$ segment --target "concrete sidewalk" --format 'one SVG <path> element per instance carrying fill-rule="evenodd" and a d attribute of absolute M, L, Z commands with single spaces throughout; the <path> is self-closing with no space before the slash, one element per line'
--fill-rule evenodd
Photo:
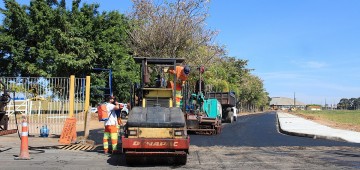
<path fill-rule="evenodd" d="M 351 131 L 332 128 L 324 125 L 319 124 L 314 122 L 294 115 L 282 112 L 277 112 L 277 116 L 279 124 L 279 130 L 285 134 L 315 138 L 320 138 L 333 140 L 344 141 L 355 143 L 360 143 L 360 132 Z"/>

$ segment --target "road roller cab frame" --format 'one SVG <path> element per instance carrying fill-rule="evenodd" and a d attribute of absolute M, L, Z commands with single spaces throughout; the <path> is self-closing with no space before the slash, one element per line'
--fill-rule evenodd
<path fill-rule="evenodd" d="M 136 62 L 141 64 L 140 72 L 141 74 L 141 79 L 140 84 L 135 86 L 133 90 L 133 98 L 132 103 L 134 106 L 130 112 L 125 128 L 125 134 L 122 138 L 122 147 L 125 158 L 127 164 L 137 164 L 141 162 L 141 160 L 150 160 L 156 158 L 166 159 L 166 162 L 172 162 L 175 164 L 186 164 L 187 156 L 189 149 L 190 140 L 186 130 L 186 124 L 184 115 L 180 108 L 172 106 L 176 103 L 175 96 L 175 87 L 171 88 L 161 87 L 152 87 L 148 85 L 150 80 L 149 67 L 151 65 L 162 69 L 165 68 L 174 68 L 178 65 L 184 62 L 184 59 L 152 58 L 134 58 Z M 176 85 L 176 75 L 173 76 L 173 84 Z"/>

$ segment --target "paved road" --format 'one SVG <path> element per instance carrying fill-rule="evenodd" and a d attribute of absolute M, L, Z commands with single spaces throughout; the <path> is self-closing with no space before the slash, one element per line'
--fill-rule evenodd
<path fill-rule="evenodd" d="M 276 112 L 268 112 L 266 113 L 253 115 L 243 116 L 239 117 L 237 122 L 232 124 L 226 124 L 223 129 L 223 131 L 220 135 L 212 136 L 207 136 L 191 135 L 191 144 L 198 146 L 240 146 L 263 147 L 286 146 L 360 146 L 360 144 L 350 143 L 346 142 L 342 142 L 320 139 L 315 139 L 304 137 L 291 136 L 279 133 L 277 125 Z"/>
<path fill-rule="evenodd" d="M 30 151 L 31 160 L 25 161 L 15 161 L 13 156 L 19 154 L 19 143 L 18 139 L 11 143 L 3 141 L 10 141 L 10 137 L 0 138 L 0 161 L 1 169 L 107 169 L 111 168 L 144 169 L 154 169 L 158 170 L 167 169 L 327 169 L 360 169 L 360 145 L 356 144 L 284 135 L 278 132 L 276 124 L 276 117 L 274 112 L 270 112 L 262 114 L 245 116 L 240 117 L 236 123 L 224 125 L 223 133 L 215 136 L 191 135 L 191 145 L 187 165 L 179 167 L 165 164 L 135 167 L 128 167 L 126 166 L 122 155 L 114 155 L 108 156 L 100 153 L 100 150 L 90 151 L 69 151 L 49 148 L 33 147 Z M 101 144 L 102 130 L 95 130 L 91 132 L 91 138 Z M 41 146 L 41 144 L 49 145 L 55 140 L 37 139 L 40 142 L 31 144 Z"/>

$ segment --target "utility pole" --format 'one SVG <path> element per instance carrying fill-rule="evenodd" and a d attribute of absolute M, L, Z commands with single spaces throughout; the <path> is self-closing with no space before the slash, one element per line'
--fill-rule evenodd
<path fill-rule="evenodd" d="M 325 97 L 325 110 L 327 110 L 327 106 L 326 99 Z"/>
<path fill-rule="evenodd" d="M 294 110 L 296 107 L 296 102 L 295 91 L 294 94 Z"/>

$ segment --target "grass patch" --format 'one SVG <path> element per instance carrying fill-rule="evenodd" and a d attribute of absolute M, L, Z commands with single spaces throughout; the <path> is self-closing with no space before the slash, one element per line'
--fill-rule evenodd
<path fill-rule="evenodd" d="M 321 119 L 330 121 L 342 124 L 356 125 L 360 125 L 360 110 L 323 110 L 321 111 L 297 111 L 296 113 L 302 114 L 315 117 Z"/>

